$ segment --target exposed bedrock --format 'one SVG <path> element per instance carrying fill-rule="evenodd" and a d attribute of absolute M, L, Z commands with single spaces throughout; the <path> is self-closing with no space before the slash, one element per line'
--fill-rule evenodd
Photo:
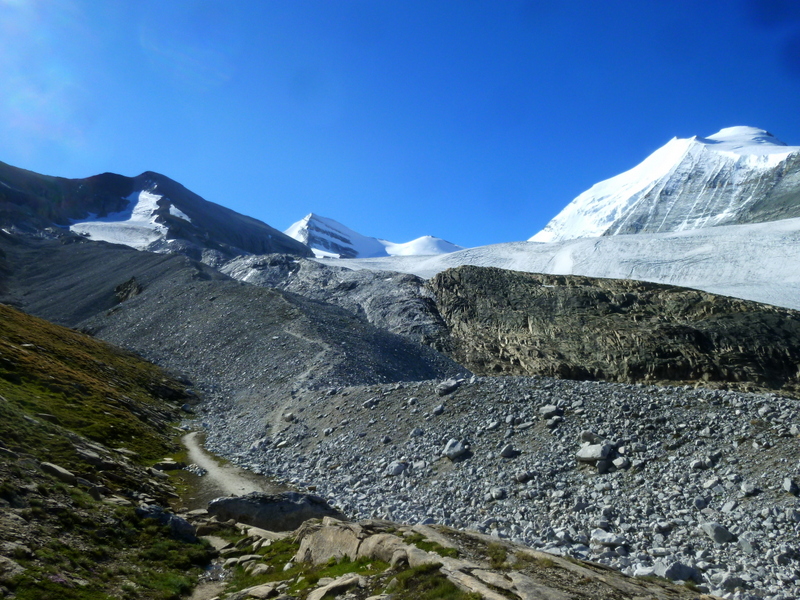
<path fill-rule="evenodd" d="M 746 389 L 770 388 L 793 394 L 798 392 L 798 362 L 800 358 L 800 314 L 794 311 L 684 288 L 632 281 L 524 273 L 492 268 L 465 266 L 440 273 L 428 283 L 451 334 L 455 358 L 478 374 L 544 375 L 565 378 L 624 382 L 699 383 L 714 386 L 726 385 Z"/>

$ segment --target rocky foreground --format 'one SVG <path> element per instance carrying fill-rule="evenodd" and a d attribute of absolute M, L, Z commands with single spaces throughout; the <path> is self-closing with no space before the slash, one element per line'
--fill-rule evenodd
<path fill-rule="evenodd" d="M 800 469 L 800 403 L 788 398 L 725 391 L 513 377 L 481 378 L 446 385 L 428 382 L 334 389 L 297 395 L 277 412 L 259 412 L 249 405 L 206 405 L 207 447 L 254 471 L 286 480 L 323 496 L 352 519 L 382 518 L 409 524 L 432 524 L 473 531 L 559 556 L 586 559 L 638 577 L 653 575 L 694 584 L 699 591 L 732 598 L 786 599 L 800 597 L 800 503 L 797 498 Z"/>
<path fill-rule="evenodd" d="M 292 532 L 276 532 L 231 519 L 222 520 L 204 510 L 197 510 L 187 514 L 207 540 L 217 545 L 220 555 L 213 573 L 227 580 L 227 584 L 205 583 L 195 594 L 220 592 L 218 598 L 241 600 L 249 598 L 305 598 L 309 600 L 338 597 L 359 600 L 447 598 L 451 600 L 562 600 L 636 598 L 657 600 L 703 598 L 693 585 L 676 586 L 660 578 L 635 579 L 625 577 L 601 565 L 570 560 L 475 532 L 463 532 L 440 526 L 415 525 L 411 526 L 380 520 L 346 522 L 330 517 L 308 521 Z"/>

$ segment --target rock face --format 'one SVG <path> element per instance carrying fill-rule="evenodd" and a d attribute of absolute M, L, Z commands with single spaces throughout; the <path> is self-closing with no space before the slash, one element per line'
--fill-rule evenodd
<path fill-rule="evenodd" d="M 429 283 L 440 313 L 450 329 L 455 358 L 478 374 L 542 375 L 575 379 L 600 379 L 622 382 L 691 382 L 736 386 L 746 382 L 754 387 L 780 389 L 785 393 L 798 393 L 797 363 L 800 359 L 800 315 L 793 311 L 686 289 L 632 281 L 522 273 L 492 268 L 464 266 L 437 274 Z"/>
<path fill-rule="evenodd" d="M 288 492 L 273 495 L 258 492 L 254 492 L 240 497 L 227 497 L 215 499 L 209 504 L 208 512 L 221 520 L 231 519 L 270 531 L 290 531 L 295 529 L 308 519 L 321 518 L 328 516 L 340 519 L 344 516 L 338 511 L 330 507 L 324 499 L 317 496 L 295 492 Z"/>
<path fill-rule="evenodd" d="M 698 593 L 665 581 L 641 581 L 606 570 L 596 564 L 568 560 L 490 536 L 468 531 L 457 531 L 446 527 L 406 526 L 386 521 L 372 520 L 346 524 L 333 519 L 326 519 L 320 524 L 307 523 L 294 534 L 300 546 L 293 560 L 299 563 L 324 564 L 333 559 L 340 561 L 344 556 L 353 561 L 361 558 L 384 561 L 396 569 L 427 567 L 418 574 L 438 572 L 460 590 L 487 600 L 533 600 L 537 599 L 564 600 L 575 598 L 651 598 L 659 600 L 670 598 L 698 598 Z M 310 593 L 309 598 L 321 598 L 330 591 L 353 585 L 365 588 L 372 587 L 368 581 L 349 574 Z M 686 566 L 682 571 L 670 564 L 670 574 L 695 575 L 694 571 Z"/>

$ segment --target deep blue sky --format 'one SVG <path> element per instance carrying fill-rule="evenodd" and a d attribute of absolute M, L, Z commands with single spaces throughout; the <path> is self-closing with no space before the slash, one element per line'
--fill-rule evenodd
<path fill-rule="evenodd" d="M 633 1 L 423 0 L 0 0 L 0 161 L 51 175 L 82 177 L 108 171 L 134 176 L 147 169 L 166 174 L 200 195 L 283 229 L 311 211 L 337 220 L 362 233 L 401 242 L 429 233 L 466 246 L 527 239 L 574 197 L 597 182 L 634 166 L 670 138 L 712 134 L 725 126 L 748 125 L 765 128 L 789 144 L 800 145 L 800 3 L 796 0 L 647 0 Z"/>

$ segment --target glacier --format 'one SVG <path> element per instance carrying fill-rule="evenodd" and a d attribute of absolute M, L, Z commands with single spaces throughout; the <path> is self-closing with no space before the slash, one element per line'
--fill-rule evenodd
<path fill-rule="evenodd" d="M 159 221 L 159 202 L 164 197 L 149 190 L 140 190 L 132 193 L 127 197 L 128 205 L 124 210 L 101 217 L 90 215 L 85 219 L 72 222 L 69 229 L 94 241 L 102 241 L 129 246 L 138 250 L 145 250 L 168 234 L 167 227 Z M 188 217 L 169 203 L 169 212 L 175 216 L 175 211 L 180 212 L 180 218 L 189 221 Z"/>
<path fill-rule="evenodd" d="M 549 243 L 515 242 L 484 246 L 438 256 L 399 256 L 341 261 L 341 266 L 353 269 L 388 270 L 409 273 L 428 278 L 445 269 L 465 265 L 488 266 L 529 272 L 641 280 L 692 288 L 718 294 L 800 310 L 800 217 L 764 223 L 723 226 L 674 232 L 582 238 Z"/>

